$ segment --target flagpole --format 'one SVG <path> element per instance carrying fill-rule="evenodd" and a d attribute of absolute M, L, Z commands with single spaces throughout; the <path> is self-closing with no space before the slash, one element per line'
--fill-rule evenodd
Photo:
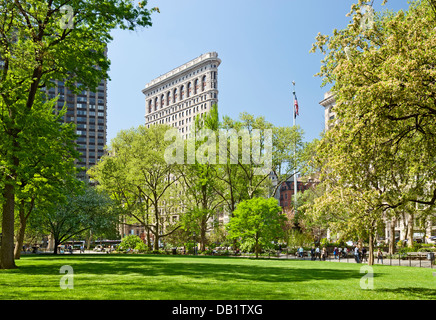
<path fill-rule="evenodd" d="M 295 140 L 294 149 L 294 175 L 293 173 L 294 179 L 294 215 L 298 214 L 297 213 L 297 185 L 296 166 L 296 142 Z M 294 130 L 296 127 L 296 115 L 295 96 L 295 81 L 293 81 L 293 96 L 294 100 L 293 111 L 294 109 L 293 116 L 293 122 Z"/>

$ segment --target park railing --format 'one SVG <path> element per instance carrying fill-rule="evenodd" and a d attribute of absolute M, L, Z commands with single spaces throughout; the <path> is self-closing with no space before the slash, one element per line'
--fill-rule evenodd
<path fill-rule="evenodd" d="M 433 268 L 435 264 L 435 254 L 432 252 L 409 252 L 404 254 L 399 253 L 391 255 L 389 254 L 383 253 L 383 258 L 378 258 L 376 253 L 374 253 L 374 264 L 397 266 L 422 267 L 427 268 Z M 283 250 L 282 251 L 268 252 L 259 255 L 259 258 L 272 259 L 270 258 L 287 259 L 321 261 L 332 261 L 352 263 L 356 263 L 357 261 L 353 253 L 348 253 L 337 255 L 336 256 L 328 252 L 324 257 L 321 253 L 312 255 L 310 251 L 297 252 L 293 251 Z M 237 254 L 230 254 L 234 256 L 254 257 L 254 253 L 245 253 L 244 252 Z M 368 262 L 368 253 L 364 256 L 359 254 L 359 263 Z"/>

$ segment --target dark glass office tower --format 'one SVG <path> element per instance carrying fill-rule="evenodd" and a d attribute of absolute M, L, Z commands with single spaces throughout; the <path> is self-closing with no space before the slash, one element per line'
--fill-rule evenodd
<path fill-rule="evenodd" d="M 85 167 L 87 169 L 96 164 L 104 153 L 104 147 L 106 144 L 107 120 L 107 81 L 103 80 L 100 84 L 95 92 L 85 90 L 75 95 L 71 90 L 65 87 L 63 81 L 56 81 L 56 86 L 48 90 L 48 96 L 50 99 L 58 96 L 57 110 L 61 110 L 66 102 L 67 111 L 63 120 L 68 123 L 75 123 L 77 132 L 79 136 L 76 142 L 78 145 L 78 150 L 81 154 L 81 158 L 77 163 L 77 167 Z M 86 170 L 80 173 L 79 178 L 86 179 Z"/>

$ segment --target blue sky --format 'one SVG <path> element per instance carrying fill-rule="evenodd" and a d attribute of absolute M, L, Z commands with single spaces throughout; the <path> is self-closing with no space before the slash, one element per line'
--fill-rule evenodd
<path fill-rule="evenodd" d="M 344 29 L 351 19 L 346 16 L 355 0 L 273 0 L 269 1 L 251 0 L 150 0 L 149 7 L 159 7 L 160 13 L 155 12 L 152 17 L 153 26 L 132 32 L 116 30 L 112 33 L 114 40 L 109 44 L 108 53 L 111 64 L 110 76 L 111 80 L 108 84 L 108 145 L 118 131 L 144 124 L 145 98 L 141 91 L 149 81 L 207 52 L 216 51 L 222 61 L 218 70 L 219 108 L 220 116 L 227 115 L 235 119 L 244 111 L 260 116 L 277 126 L 292 126 L 292 81 L 296 81 L 296 91 L 301 112 L 296 122 L 304 129 L 306 142 L 318 138 L 324 127 L 324 110 L 319 104 L 328 88 L 321 88 L 321 79 L 313 76 L 320 70 L 322 55 L 309 53 L 318 32 L 330 35 L 335 28 Z M 381 7 L 382 0 L 375 0 L 374 7 L 376 11 L 388 8 L 395 11 L 408 8 L 407 0 L 389 0 L 387 6 Z"/>

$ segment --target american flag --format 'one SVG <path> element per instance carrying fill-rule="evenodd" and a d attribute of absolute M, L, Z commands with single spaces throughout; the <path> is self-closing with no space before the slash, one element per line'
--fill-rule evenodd
<path fill-rule="evenodd" d="M 299 109 L 298 102 L 296 94 L 294 94 L 294 118 L 299 115 Z"/>

